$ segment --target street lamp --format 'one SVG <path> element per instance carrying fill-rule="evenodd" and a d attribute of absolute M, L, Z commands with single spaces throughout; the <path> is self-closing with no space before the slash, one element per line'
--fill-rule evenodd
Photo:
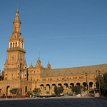
<path fill-rule="evenodd" d="M 86 87 L 88 91 L 88 87 L 87 76 L 87 72 L 85 73 L 86 79 Z"/>
<path fill-rule="evenodd" d="M 100 95 L 101 93 L 101 83 L 100 81 L 101 77 L 100 79 L 101 75 L 101 73 L 98 69 L 96 72 L 98 75 L 98 87 Z"/>

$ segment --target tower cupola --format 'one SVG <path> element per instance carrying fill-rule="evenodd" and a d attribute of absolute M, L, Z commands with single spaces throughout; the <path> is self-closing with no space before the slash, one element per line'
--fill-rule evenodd
<path fill-rule="evenodd" d="M 14 49 L 19 48 L 23 50 L 24 50 L 24 40 L 22 36 L 20 31 L 21 25 L 20 16 L 19 15 L 19 11 L 17 8 L 16 13 L 16 15 L 14 19 L 13 24 L 14 30 L 10 38 L 9 45 L 9 49 L 13 49 L 14 47 Z"/>

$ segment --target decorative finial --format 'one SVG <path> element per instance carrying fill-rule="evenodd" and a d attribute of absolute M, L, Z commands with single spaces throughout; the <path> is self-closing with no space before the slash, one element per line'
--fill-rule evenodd
<path fill-rule="evenodd" d="M 19 16 L 19 11 L 17 7 L 16 12 L 16 16 Z"/>
<path fill-rule="evenodd" d="M 13 23 L 18 22 L 21 24 L 19 13 L 18 7 L 16 10 L 16 15 Z"/>
<path fill-rule="evenodd" d="M 38 68 L 42 67 L 41 63 L 40 58 L 38 58 L 36 63 L 36 67 L 40 67 Z"/>
<path fill-rule="evenodd" d="M 37 63 L 41 63 L 40 58 L 39 56 L 37 62 Z"/>
<path fill-rule="evenodd" d="M 47 68 L 50 69 L 51 69 L 51 65 L 48 60 Z"/>

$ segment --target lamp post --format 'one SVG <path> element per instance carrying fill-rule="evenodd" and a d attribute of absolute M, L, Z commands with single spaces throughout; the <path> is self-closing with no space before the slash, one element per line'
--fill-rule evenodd
<path fill-rule="evenodd" d="M 87 72 L 85 73 L 86 79 L 86 87 L 88 91 L 88 87 L 87 76 Z"/>
<path fill-rule="evenodd" d="M 96 72 L 98 75 L 98 86 L 99 94 L 101 94 L 101 83 L 100 81 L 101 77 L 100 79 L 101 75 L 101 73 L 98 69 Z"/>

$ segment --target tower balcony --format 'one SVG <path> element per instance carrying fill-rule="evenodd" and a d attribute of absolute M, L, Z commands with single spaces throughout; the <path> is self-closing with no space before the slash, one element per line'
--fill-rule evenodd
<path fill-rule="evenodd" d="M 12 48 L 7 48 L 7 52 L 14 51 L 18 51 L 26 53 L 26 51 L 22 48 L 18 47 L 14 47 Z"/>

